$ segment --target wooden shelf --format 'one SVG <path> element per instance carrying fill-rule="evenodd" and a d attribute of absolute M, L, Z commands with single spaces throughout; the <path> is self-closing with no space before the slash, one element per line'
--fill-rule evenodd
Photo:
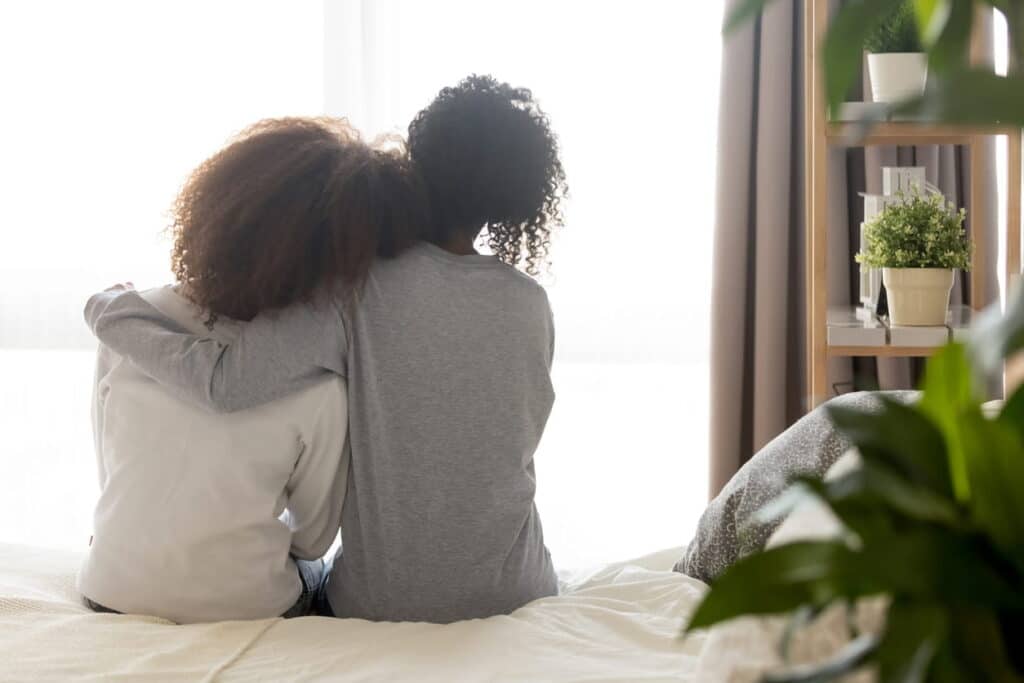
<path fill-rule="evenodd" d="M 909 347 L 885 345 L 886 346 L 827 346 L 828 357 L 925 357 L 929 356 L 942 347 Z"/>
<path fill-rule="evenodd" d="M 823 85 L 823 57 L 820 49 L 829 28 L 830 0 L 803 0 L 803 47 L 806 57 L 803 62 L 805 143 L 804 148 L 804 233 L 806 249 L 805 264 L 808 393 L 806 405 L 812 408 L 830 397 L 829 359 L 843 357 L 901 357 L 930 356 L 935 348 L 887 346 L 829 345 L 828 309 L 830 299 L 828 291 L 829 229 L 830 148 L 942 144 L 961 144 L 971 149 L 965 161 L 970 182 L 962 189 L 961 206 L 966 205 L 972 209 L 968 219 L 972 237 L 980 247 L 974 250 L 970 275 L 970 306 L 979 311 L 987 304 L 986 282 L 998 266 L 979 245 L 985 240 L 995 241 L 996 216 L 990 215 L 984 193 L 988 174 L 983 153 L 994 136 L 1006 135 L 1007 180 L 1005 280 L 1021 271 L 1022 180 L 1024 161 L 1024 141 L 1020 129 L 1002 125 L 986 126 L 958 126 L 911 121 L 884 121 L 866 129 L 862 124 L 844 119 L 828 120 Z M 990 53 L 980 29 L 985 23 L 977 20 L 971 37 L 970 56 L 973 64 L 980 65 Z M 977 7 L 978 16 L 991 17 L 991 8 Z"/>
<path fill-rule="evenodd" d="M 873 125 L 865 135 L 863 126 L 857 123 L 843 122 L 829 122 L 825 128 L 825 136 L 828 144 L 835 146 L 857 147 L 862 146 L 934 144 L 970 144 L 973 139 L 979 136 L 1010 135 L 1015 132 L 1012 128 L 996 126 L 971 127 L 915 122 L 884 122 Z"/>

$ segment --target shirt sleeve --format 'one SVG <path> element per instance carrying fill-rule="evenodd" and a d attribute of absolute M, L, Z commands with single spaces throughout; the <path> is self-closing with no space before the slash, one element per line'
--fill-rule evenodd
<path fill-rule="evenodd" d="M 311 385 L 328 373 L 345 376 L 347 346 L 345 328 L 340 309 L 329 297 L 262 314 L 243 326 L 237 338 L 229 344 L 196 335 L 164 314 L 133 291 L 100 293 L 90 298 L 85 309 L 85 320 L 99 340 L 113 351 L 129 360 L 175 395 L 218 412 L 232 412 L 263 404 Z"/>
<path fill-rule="evenodd" d="M 107 377 L 119 359 L 110 349 L 101 344 L 98 348 L 97 352 L 91 408 L 91 413 L 94 441 L 94 445 L 99 483 L 101 490 L 106 486 L 106 473 L 103 448 L 103 439 L 105 404 L 109 388 Z"/>
<path fill-rule="evenodd" d="M 291 553 L 299 559 L 312 560 L 322 557 L 330 547 L 339 530 L 343 504 L 349 477 L 350 453 L 347 441 L 347 407 L 342 404 L 340 412 L 321 408 L 310 433 L 305 436 L 303 448 L 287 487 L 288 503 L 286 521 L 292 532 Z"/>

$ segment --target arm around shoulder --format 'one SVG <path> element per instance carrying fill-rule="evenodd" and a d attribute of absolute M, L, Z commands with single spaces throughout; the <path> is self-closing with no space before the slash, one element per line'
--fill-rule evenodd
<path fill-rule="evenodd" d="M 296 304 L 280 311 L 264 313 L 245 325 L 234 342 L 227 344 L 191 333 L 132 291 L 94 294 L 85 307 L 86 322 L 101 342 L 129 360 L 172 392 L 189 401 L 220 412 L 230 412 L 259 405 L 309 386 L 327 373 L 345 375 L 346 334 L 340 310 L 326 297 L 315 303 Z"/>

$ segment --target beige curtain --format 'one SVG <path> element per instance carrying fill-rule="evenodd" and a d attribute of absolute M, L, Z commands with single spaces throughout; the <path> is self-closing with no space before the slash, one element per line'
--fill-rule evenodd
<path fill-rule="evenodd" d="M 719 134 L 717 207 L 712 295 L 710 490 L 713 497 L 745 461 L 806 411 L 803 180 L 802 61 L 802 1 L 780 0 L 771 4 L 758 20 L 726 38 L 723 52 Z M 830 151 L 829 304 L 852 304 L 857 295 L 853 254 L 857 247 L 861 211 L 858 191 L 879 191 L 882 165 L 909 164 L 926 166 L 928 179 L 942 188 L 950 199 L 965 205 L 967 182 L 967 152 L 947 145 L 905 148 Z M 836 359 L 830 365 L 830 385 L 836 395 L 857 388 L 911 388 L 918 374 L 915 362 Z M 988 216 L 995 220 L 995 169 L 993 148 L 986 150 Z M 987 225 L 985 242 L 976 246 L 988 253 L 987 263 L 996 264 L 996 231 Z M 990 300 L 998 294 L 994 267 L 986 287 Z M 727 0 L 730 9 L 740 0 Z M 965 297 L 960 286 L 954 296 Z"/>

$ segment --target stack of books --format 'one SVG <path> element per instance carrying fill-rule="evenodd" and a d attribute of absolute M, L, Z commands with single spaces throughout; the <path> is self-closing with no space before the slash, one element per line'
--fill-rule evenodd
<path fill-rule="evenodd" d="M 887 316 L 879 316 L 864 307 L 837 307 L 829 309 L 827 319 L 827 342 L 829 346 L 855 346 L 934 347 L 942 346 L 951 340 L 965 340 L 974 314 L 971 308 L 964 305 L 953 305 L 948 312 L 946 326 L 904 326 L 890 325 Z"/>
<path fill-rule="evenodd" d="M 865 102 L 843 102 L 836 109 L 830 112 L 829 121 L 835 123 L 853 122 L 857 123 L 866 121 L 877 122 L 913 122 L 921 119 L 911 116 L 894 114 L 891 105 L 885 103 Z"/>
<path fill-rule="evenodd" d="M 855 309 L 848 307 L 838 307 L 828 309 L 827 322 L 827 343 L 831 346 L 886 346 L 886 327 L 873 313 L 862 307 Z"/>

